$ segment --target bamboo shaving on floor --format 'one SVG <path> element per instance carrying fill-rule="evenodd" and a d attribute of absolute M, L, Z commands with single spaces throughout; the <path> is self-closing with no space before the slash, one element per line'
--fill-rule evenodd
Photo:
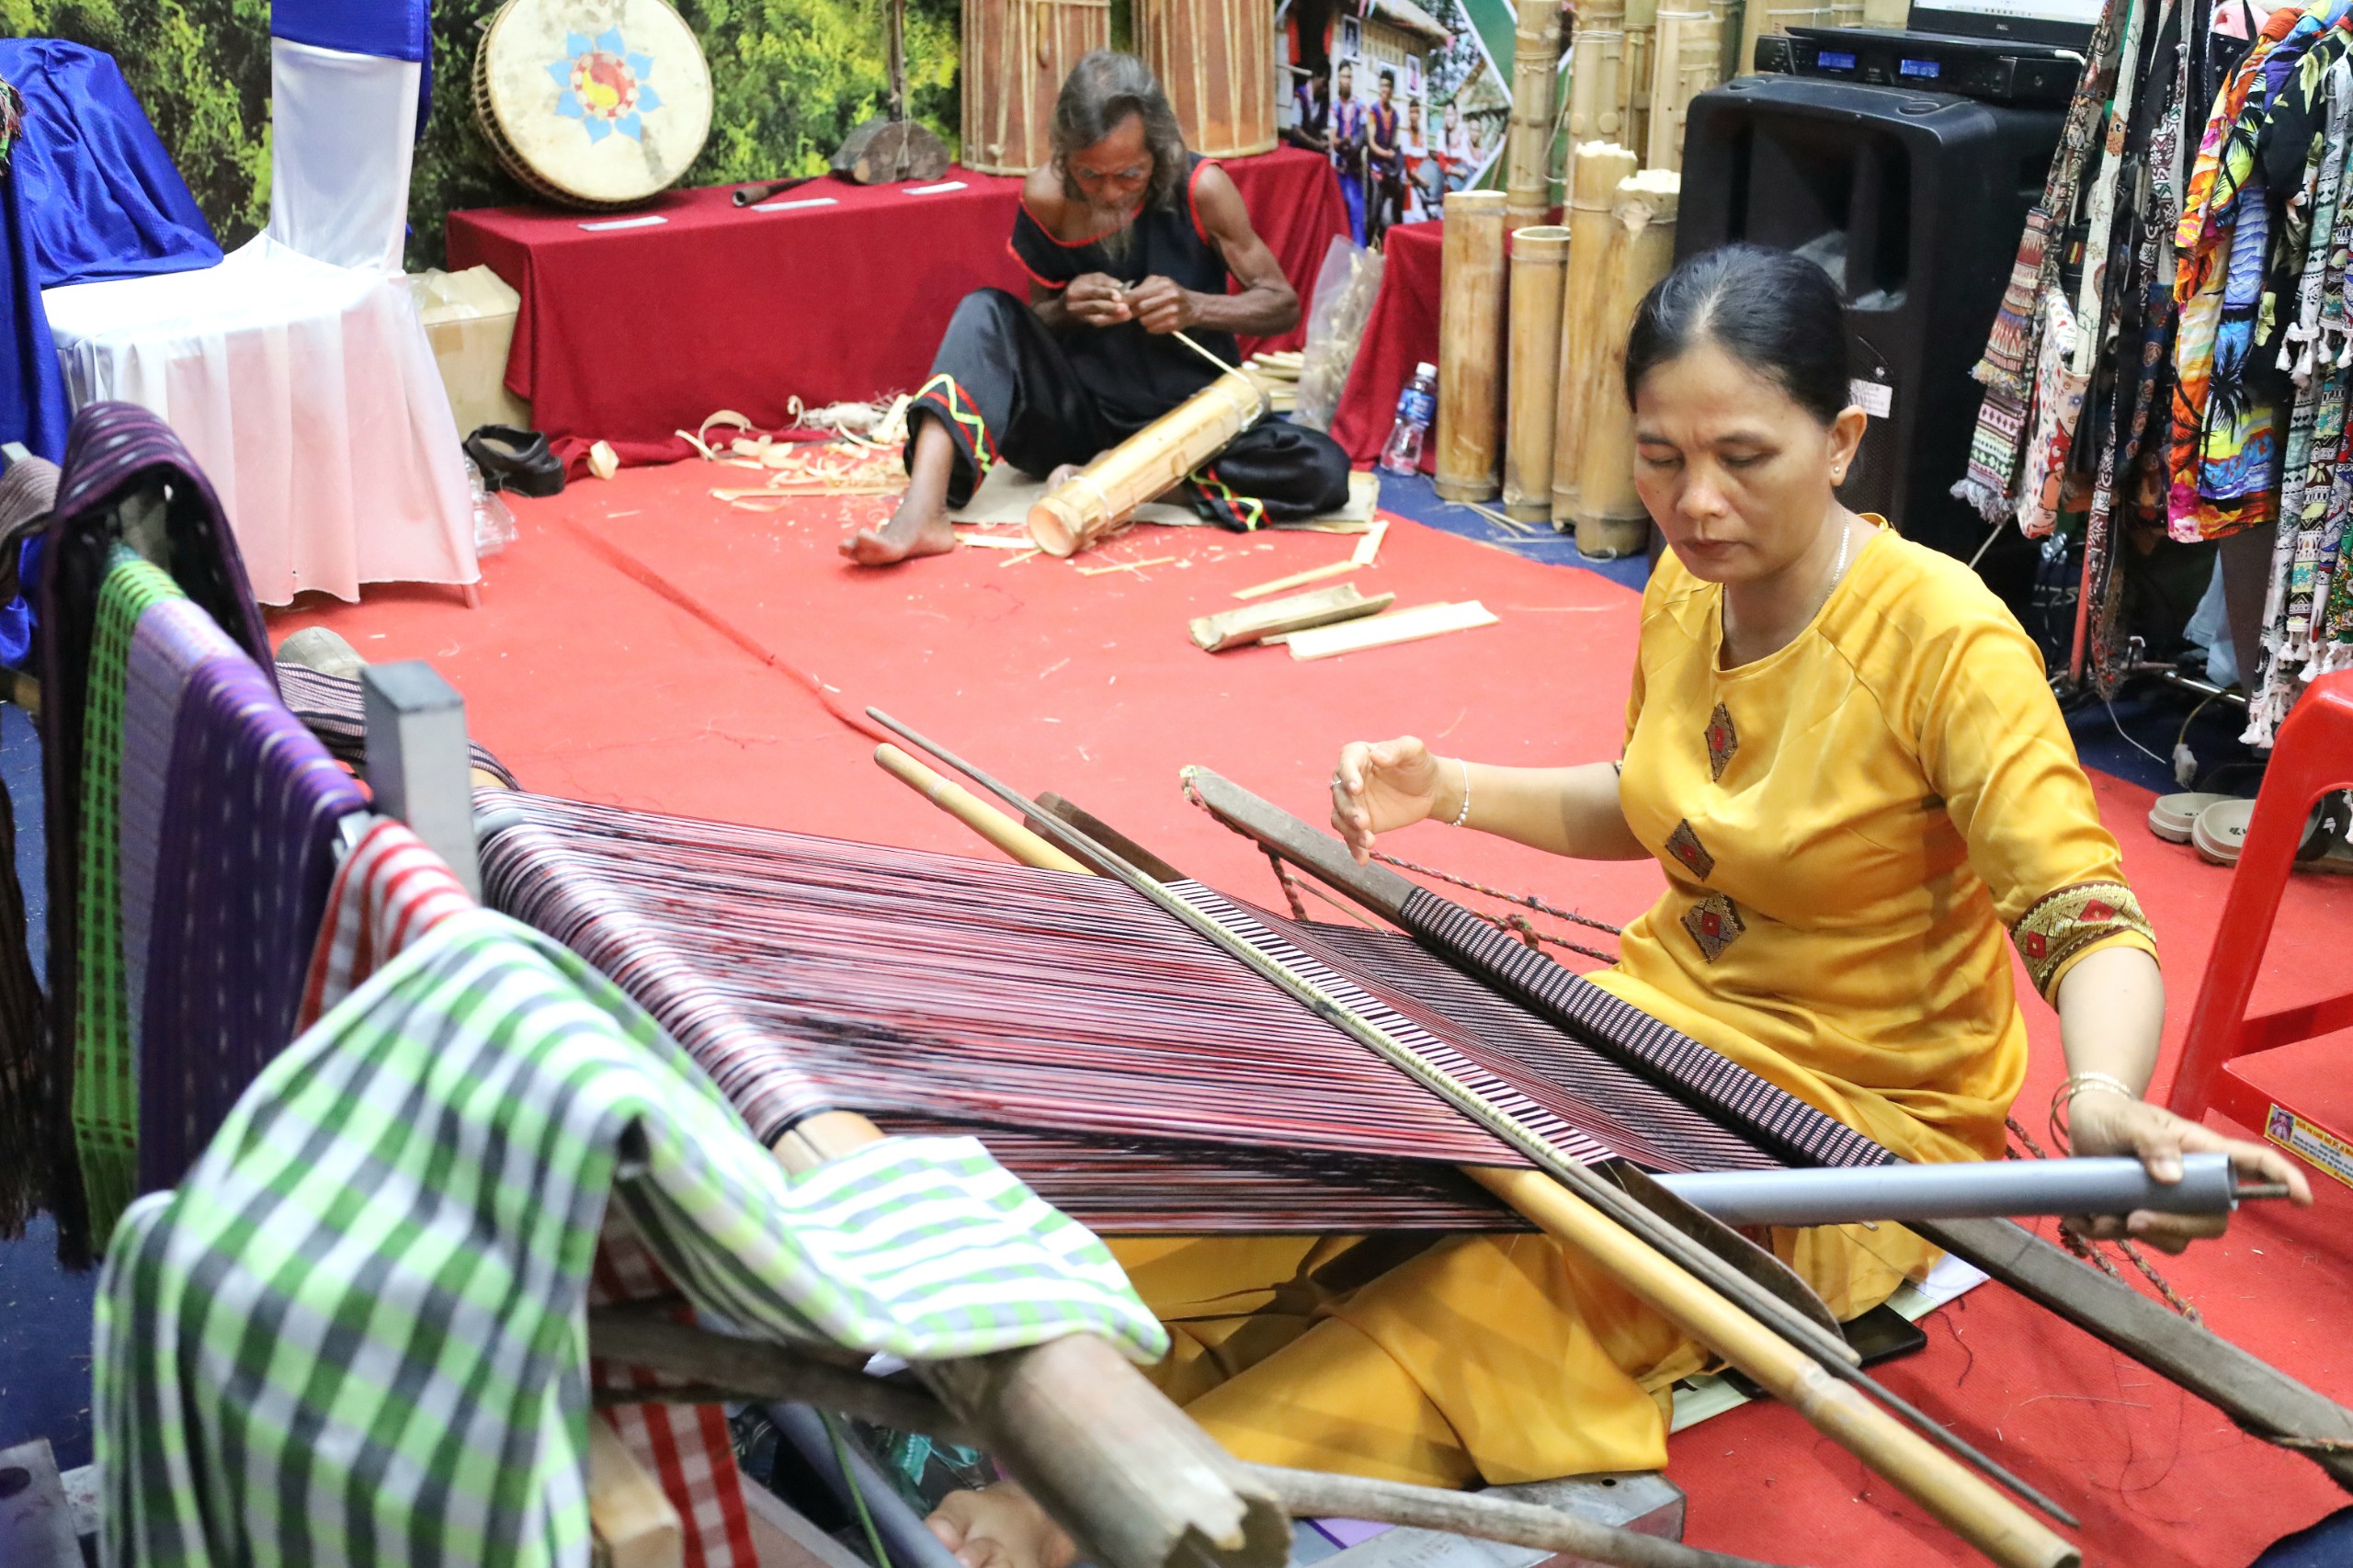
<path fill-rule="evenodd" d="M 788 413 L 798 427 L 833 431 L 831 437 L 819 440 L 783 440 L 756 430 L 747 418 L 733 409 L 715 412 L 694 432 L 677 431 L 707 461 L 766 472 L 767 481 L 758 487 L 713 489 L 710 495 L 741 511 L 776 511 L 794 498 L 813 496 L 883 496 L 903 493 L 906 483 L 901 456 L 910 397 L 903 394 L 886 402 L 831 404 L 805 412 L 797 398 L 789 400 Z"/>

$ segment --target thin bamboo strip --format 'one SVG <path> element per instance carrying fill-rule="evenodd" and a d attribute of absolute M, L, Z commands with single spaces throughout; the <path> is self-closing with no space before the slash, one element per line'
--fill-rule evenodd
<path fill-rule="evenodd" d="M 1436 491 L 1444 500 L 1486 500 L 1498 493 L 1497 460 L 1502 424 L 1500 375 L 1504 315 L 1506 195 L 1496 191 L 1458 191 L 1446 196 L 1443 229 Z"/>
<path fill-rule="evenodd" d="M 1578 550 L 1586 555 L 1609 558 L 1640 552 L 1647 544 L 1650 520 L 1633 483 L 1631 415 L 1622 386 L 1627 335 L 1640 301 L 1672 266 L 1675 225 L 1679 197 L 1679 176 L 1664 170 L 1644 170 L 1620 182 L 1610 218 L 1615 230 L 1597 336 L 1604 351 L 1598 381 L 1586 409 L 1574 517 Z"/>
<path fill-rule="evenodd" d="M 1505 515 L 1519 522 L 1550 520 L 1564 286 L 1571 240 L 1570 229 L 1556 224 L 1521 228 L 1514 233 L 1510 265 L 1509 337 L 1503 501 Z"/>
<path fill-rule="evenodd" d="M 1612 141 L 1588 141 L 1575 147 L 1572 160 L 1568 225 L 1571 233 L 1558 355 L 1560 381 L 1556 400 L 1551 517 L 1562 532 L 1572 528 L 1576 507 L 1578 466 L 1583 449 L 1587 410 L 1599 387 L 1607 351 L 1601 324 L 1609 260 L 1623 233 L 1610 217 L 1618 185 L 1638 170 L 1636 154 Z"/>

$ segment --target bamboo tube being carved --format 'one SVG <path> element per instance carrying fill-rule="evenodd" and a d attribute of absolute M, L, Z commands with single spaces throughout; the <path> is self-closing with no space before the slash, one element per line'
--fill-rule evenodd
<path fill-rule="evenodd" d="M 1564 1247 L 1590 1260 L 1687 1334 L 1735 1365 L 2004 1568 L 2080 1568 L 2081 1554 L 1981 1479 L 1831 1375 L 1755 1317 L 1542 1172 L 1525 1168 L 1465 1166 L 1464 1173 Z M 991 841 L 1019 854 L 1009 833 L 991 833 Z M 1001 827 L 1019 834 L 1020 826 L 1004 815 Z M 983 801 L 980 813 L 995 810 Z"/>
<path fill-rule="evenodd" d="M 1459 191 L 1447 195 L 1444 206 L 1435 490 L 1448 501 L 1483 501 L 1495 496 L 1498 487 L 1498 449 L 1502 430 L 1502 379 L 1505 268 L 1505 194 L 1497 191 Z"/>
<path fill-rule="evenodd" d="M 1521 22 L 1517 33 L 1512 84 L 1513 97 L 1506 144 L 1506 226 L 1512 230 L 1544 223 L 1552 210 L 1551 166 L 1555 128 L 1560 40 L 1560 10 L 1556 0 L 1520 0 Z"/>
<path fill-rule="evenodd" d="M 1622 384 L 1627 334 L 1641 299 L 1671 267 L 1680 176 L 1670 171 L 1644 170 L 1620 182 L 1610 217 L 1613 233 L 1597 328 L 1602 351 L 1599 377 L 1585 412 L 1574 515 L 1577 547 L 1583 554 L 1605 559 L 1639 553 L 1647 546 L 1650 520 L 1633 484 L 1631 420 Z"/>
<path fill-rule="evenodd" d="M 1503 495 L 1505 514 L 1515 521 L 1547 521 L 1552 517 L 1551 492 L 1565 278 L 1571 242 L 1568 227 L 1540 224 L 1516 230 L 1511 242 L 1506 418 Z"/>
<path fill-rule="evenodd" d="M 1201 467 L 1268 411 L 1265 390 L 1250 377 L 1236 370 L 1222 376 L 1167 414 L 1099 457 L 1034 503 L 1027 517 L 1028 533 L 1041 551 L 1064 558 L 1100 540 L 1124 523 L 1139 506 L 1158 496 Z"/>
<path fill-rule="evenodd" d="M 1576 506 L 1578 467 L 1585 437 L 1586 412 L 1598 383 L 1606 353 L 1601 326 L 1608 262 L 1620 232 L 1610 216 L 1619 183 L 1638 171 L 1637 156 L 1614 142 L 1597 140 L 1576 145 L 1572 154 L 1567 223 L 1571 234 L 1563 305 L 1550 516 L 1560 531 L 1573 528 Z"/>
<path fill-rule="evenodd" d="M 1680 171 L 1685 131 L 1692 98 L 1718 84 L 1721 56 L 1720 23 L 1706 10 L 1660 11 L 1656 27 L 1645 167 Z"/>

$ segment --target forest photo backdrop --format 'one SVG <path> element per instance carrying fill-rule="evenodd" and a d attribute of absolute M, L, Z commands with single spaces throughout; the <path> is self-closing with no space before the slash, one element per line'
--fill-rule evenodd
<path fill-rule="evenodd" d="M 0 35 L 63 37 L 114 55 L 225 247 L 243 243 L 267 222 L 270 172 L 268 0 L 0 0 Z M 715 95 L 710 140 L 683 183 L 704 185 L 818 173 L 851 127 L 882 110 L 888 91 L 883 0 L 673 0 L 707 53 Z M 409 269 L 442 264 L 444 216 L 449 210 L 523 201 L 528 194 L 500 169 L 474 120 L 469 85 L 477 41 L 501 0 L 433 0 L 434 99 L 411 179 Z M 907 0 L 908 110 L 956 147 L 959 0 Z"/>

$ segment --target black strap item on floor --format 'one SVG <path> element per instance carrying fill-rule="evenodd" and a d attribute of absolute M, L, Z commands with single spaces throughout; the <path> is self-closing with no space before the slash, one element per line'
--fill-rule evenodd
<path fill-rule="evenodd" d="M 502 425 L 483 425 L 466 437 L 462 448 L 481 473 L 486 491 L 511 490 L 528 496 L 542 498 L 560 494 L 564 487 L 564 469 L 543 434 Z"/>

